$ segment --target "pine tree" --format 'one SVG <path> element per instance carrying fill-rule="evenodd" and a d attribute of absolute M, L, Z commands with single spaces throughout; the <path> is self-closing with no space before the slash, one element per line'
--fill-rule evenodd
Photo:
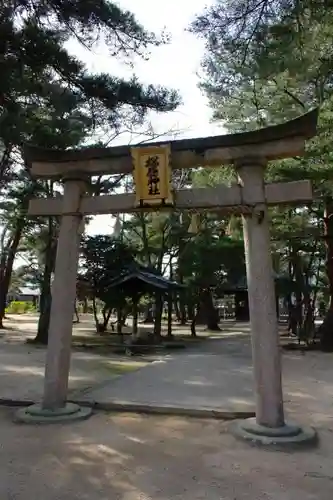
<path fill-rule="evenodd" d="M 110 50 L 110 58 L 130 58 L 134 55 L 147 56 L 149 47 L 165 43 L 168 39 L 146 31 L 135 19 L 132 14 L 119 8 L 116 4 L 105 0 L 92 1 L 38 0 L 10 0 L 0 7 L 0 69 L 1 73 L 0 90 L 0 193 L 4 208 L 2 212 L 3 227 L 7 229 L 9 220 L 22 220 L 26 222 L 26 205 L 19 218 L 14 219 L 6 200 L 10 197 L 15 201 L 19 185 L 23 180 L 25 192 L 42 191 L 49 194 L 59 189 L 56 184 L 32 181 L 22 157 L 22 145 L 27 142 L 46 148 L 64 149 L 81 145 L 93 136 L 101 128 L 114 132 L 119 131 L 126 121 L 137 124 L 143 123 L 148 110 L 164 111 L 173 110 L 180 101 L 176 92 L 157 86 L 143 86 L 134 77 L 128 81 L 105 74 L 91 74 L 82 62 L 68 53 L 65 44 L 74 37 L 88 49 L 103 39 Z M 45 266 L 42 284 L 42 300 L 47 306 L 41 316 L 40 338 L 46 342 L 50 301 L 50 279 L 53 272 L 57 223 L 55 218 L 48 218 L 47 224 L 39 222 L 35 230 L 45 236 Z M 2 295 L 0 302 L 0 317 L 8 288 L 11 271 L 10 263 L 3 252 L 2 269 L 0 284 Z M 96 189 L 110 189 L 115 183 L 100 179 Z M 8 244 L 11 240 L 7 230 L 8 240 Z"/>
<path fill-rule="evenodd" d="M 115 4 L 106 0 L 88 1 L 42 0 L 22 1 L 10 0 L 0 10 L 0 68 L 1 72 L 0 93 L 0 107 L 1 113 L 0 136 L 13 142 L 13 134 L 20 132 L 13 118 L 25 113 L 25 98 L 38 100 L 45 93 L 44 82 L 50 81 L 62 84 L 86 104 L 88 113 L 93 115 L 96 126 L 106 119 L 112 129 L 119 128 L 130 105 L 137 121 L 143 120 L 148 109 L 167 111 L 175 108 L 180 100 L 174 91 L 150 85 L 144 88 L 134 77 L 129 81 L 106 74 L 92 75 L 79 60 L 69 54 L 64 45 L 73 37 L 89 48 L 102 39 L 106 41 L 110 52 L 110 57 L 128 57 L 135 54 L 146 55 L 148 47 L 164 43 L 164 39 L 146 31 L 135 19 L 131 13 L 122 10 Z"/>
<path fill-rule="evenodd" d="M 319 228 L 325 227 L 325 240 L 327 248 L 327 275 L 331 299 L 329 312 L 321 328 L 322 348 L 333 349 L 333 211 L 331 178 L 333 174 L 333 166 L 331 153 L 333 109 L 333 57 L 332 44 L 333 40 L 332 3 L 323 1 L 315 2 L 308 0 L 303 2 L 278 0 L 276 2 L 251 0 L 235 0 L 223 2 L 218 1 L 195 20 L 191 29 L 205 40 L 207 49 L 203 65 L 204 72 L 202 86 L 209 99 L 216 120 L 224 120 L 229 131 L 245 131 L 284 121 L 299 115 L 316 106 L 320 106 L 319 135 L 311 141 L 304 157 L 271 163 L 267 171 L 267 179 L 282 180 L 311 179 L 320 198 L 310 207 L 304 207 L 303 213 L 307 215 L 310 224 L 319 224 Z"/>

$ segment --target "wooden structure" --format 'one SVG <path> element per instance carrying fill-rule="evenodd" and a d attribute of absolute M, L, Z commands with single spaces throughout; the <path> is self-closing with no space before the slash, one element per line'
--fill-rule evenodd
<path fill-rule="evenodd" d="M 217 288 L 216 292 L 218 296 L 234 296 L 235 317 L 236 321 L 249 321 L 250 317 L 249 309 L 248 286 L 246 276 L 233 283 L 229 282 L 223 283 Z M 275 287 L 276 303 L 276 311 L 278 319 L 279 317 L 279 293 L 282 283 L 290 289 L 291 289 L 294 283 L 292 280 L 285 276 L 279 275 L 277 273 L 273 273 Z"/>
<path fill-rule="evenodd" d="M 126 268 L 115 278 L 108 285 L 109 289 L 114 289 L 124 295 L 132 299 L 133 327 L 132 332 L 134 338 L 138 332 L 138 303 L 143 294 L 149 294 L 158 293 L 160 297 L 165 296 L 168 298 L 168 304 L 173 302 L 170 302 L 173 293 L 175 293 L 185 288 L 185 286 L 174 281 L 164 277 L 155 270 L 135 262 Z M 171 326 L 171 319 L 172 309 L 168 321 L 168 327 Z"/>
<path fill-rule="evenodd" d="M 285 425 L 284 417 L 278 332 L 267 210 L 268 205 L 305 204 L 313 200 L 310 181 L 264 184 L 265 167 L 269 161 L 302 155 L 305 149 L 305 142 L 316 134 L 317 109 L 309 113 L 287 123 L 250 132 L 197 139 L 190 139 L 148 144 L 143 147 L 168 149 L 170 167 L 174 169 L 183 169 L 195 167 L 218 167 L 223 164 L 233 164 L 238 176 L 239 182 L 231 187 L 221 186 L 210 188 L 183 190 L 174 193 L 172 202 L 178 210 L 213 210 L 238 213 L 243 216 L 243 223 L 252 336 L 256 410 L 256 422 L 252 425 L 260 428 L 261 435 L 269 435 L 274 428 L 274 436 L 289 435 L 296 432 Z M 30 216 L 53 215 L 62 216 L 59 234 L 46 365 L 44 395 L 41 407 L 26 412 L 24 416 L 45 412 L 62 415 L 66 413 L 67 388 L 70 362 L 72 324 L 79 245 L 79 228 L 83 215 L 127 212 L 131 213 L 142 209 L 135 194 L 124 194 L 95 197 L 89 195 L 90 176 L 108 174 L 133 173 L 133 149 L 128 146 L 101 149 L 97 148 L 62 151 L 46 151 L 29 147 L 24 150 L 34 178 L 60 180 L 64 183 L 64 197 L 49 199 L 31 199 L 29 210 Z M 156 210 L 156 206 L 147 206 L 144 210 Z M 166 207 L 159 205 L 158 209 L 170 209 L 170 202 Z M 251 435 L 259 436 L 257 427 Z M 68 411 L 75 413 L 71 407 Z"/>

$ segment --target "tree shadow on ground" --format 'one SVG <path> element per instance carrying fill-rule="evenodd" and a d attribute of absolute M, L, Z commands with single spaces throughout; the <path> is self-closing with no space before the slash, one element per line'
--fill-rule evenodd
<path fill-rule="evenodd" d="M 249 500 L 283 498 L 289 495 L 295 500 L 318 497 L 320 487 L 320 500 L 331 500 L 333 456 L 333 435 L 323 430 L 322 446 L 310 453 L 277 453 L 251 447 L 244 443 L 236 441 L 228 432 L 227 424 L 216 421 L 178 418 L 150 417 L 123 414 L 115 415 L 98 414 L 85 422 L 43 427 L 15 425 L 11 422 L 11 411 L 0 411 L 0 436 L 3 452 L 3 462 L 0 471 L 0 497 L 21 500 L 28 498 L 101 500 L 198 500 L 209 496 L 210 500 L 245 498 Z"/>
<path fill-rule="evenodd" d="M 6 344 L 0 346 L 0 374 L 1 380 L 0 395 L 0 399 L 38 401 L 40 400 L 43 392 L 45 364 L 45 357 L 46 353 L 45 349 L 37 349 L 25 344 Z M 101 356 L 88 352 L 73 352 L 72 357 L 69 386 L 69 397 L 74 393 L 91 388 L 105 381 L 111 382 L 117 377 L 143 367 L 146 363 L 141 360 L 136 360 L 120 357 Z"/>

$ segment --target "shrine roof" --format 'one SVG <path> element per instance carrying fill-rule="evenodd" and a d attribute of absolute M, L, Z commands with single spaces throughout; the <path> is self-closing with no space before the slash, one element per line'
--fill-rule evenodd
<path fill-rule="evenodd" d="M 142 293 L 146 291 L 146 287 L 152 290 L 158 290 L 166 292 L 175 291 L 184 288 L 184 286 L 159 274 L 157 271 L 137 264 L 130 266 L 123 271 L 119 276 L 114 279 L 109 283 L 108 288 L 122 288 L 125 286 L 128 291 L 132 292 L 139 289 Z"/>
<path fill-rule="evenodd" d="M 218 294 L 223 293 L 227 294 L 231 294 L 239 292 L 244 292 L 248 290 L 248 286 L 247 279 L 246 275 L 245 275 L 236 281 L 227 281 L 219 285 L 217 289 Z M 273 277 L 277 288 L 295 288 L 297 284 L 293 279 L 288 276 L 284 274 L 280 274 L 273 271 Z"/>
<path fill-rule="evenodd" d="M 316 130 L 318 114 L 318 108 L 287 122 L 247 132 L 214 136 L 201 138 L 170 140 L 129 145 L 117 146 L 104 148 L 98 147 L 90 147 L 78 149 L 58 150 L 43 149 L 28 144 L 24 146 L 25 155 L 28 162 L 71 162 L 87 160 L 95 160 L 105 158 L 115 159 L 127 156 L 131 157 L 131 147 L 150 147 L 170 144 L 172 152 L 194 151 L 198 155 L 202 154 L 207 150 L 218 148 L 226 148 L 246 146 L 285 139 L 300 138 L 307 139 L 311 138 L 316 134 Z"/>

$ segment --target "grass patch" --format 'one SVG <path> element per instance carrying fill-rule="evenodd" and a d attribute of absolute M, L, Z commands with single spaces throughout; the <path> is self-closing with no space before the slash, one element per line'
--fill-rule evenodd
<path fill-rule="evenodd" d="M 106 335 L 78 335 L 74 333 L 72 340 L 72 345 L 75 346 L 81 345 L 92 346 L 113 346 L 122 344 L 120 336 L 116 334 Z M 162 337 L 162 343 L 168 344 L 174 342 L 183 342 L 194 343 L 201 342 L 210 338 L 208 335 L 198 335 L 197 337 L 193 337 L 189 334 L 190 335 L 178 334 L 174 334 L 170 340 L 166 335 Z M 126 340 L 131 338 L 131 334 L 124 334 L 123 339 L 124 343 L 126 343 Z"/>
<path fill-rule="evenodd" d="M 72 339 L 72 346 L 90 346 L 95 347 L 102 346 L 110 346 L 121 345 L 122 341 L 122 337 L 116 334 L 104 335 L 92 334 L 94 335 L 78 335 L 74 332 Z M 124 342 L 127 338 L 130 338 L 130 335 L 124 334 L 123 338 Z"/>
<path fill-rule="evenodd" d="M 144 362 L 122 361 L 124 362 L 112 361 L 106 361 L 101 363 L 102 367 L 111 375 L 116 376 L 120 376 L 131 372 L 136 371 L 144 367 L 149 363 Z"/>

